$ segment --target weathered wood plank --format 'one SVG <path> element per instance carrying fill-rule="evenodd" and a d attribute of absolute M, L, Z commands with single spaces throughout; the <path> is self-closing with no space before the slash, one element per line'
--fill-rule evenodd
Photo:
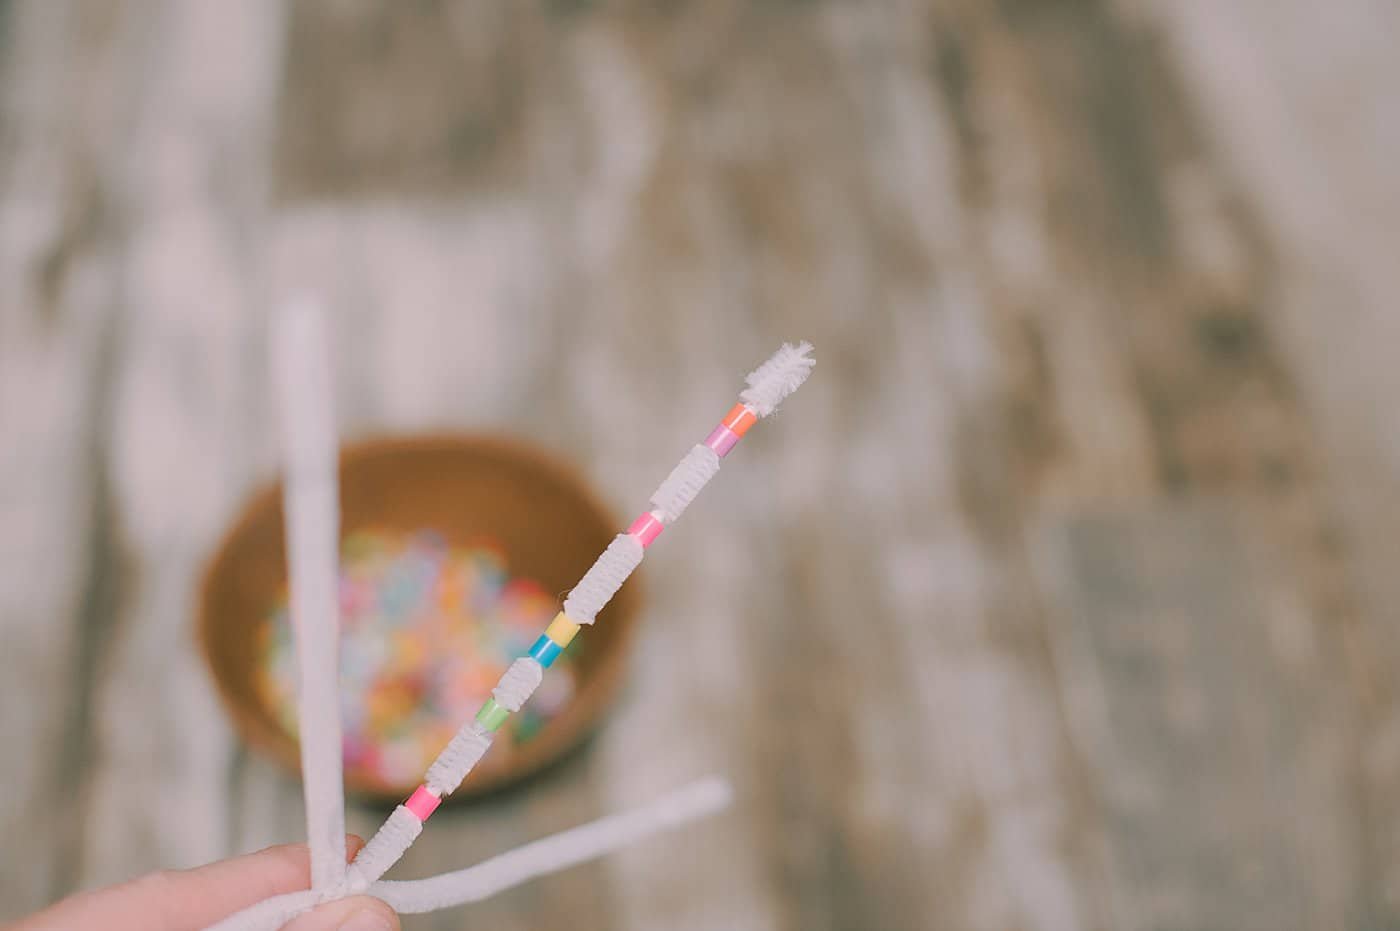
<path fill-rule="evenodd" d="M 1305 3 L 1161 4 L 1144 7 L 1142 17 L 1159 29 L 1198 110 L 1213 132 L 1220 152 L 1266 228 L 1273 317 L 1289 368 L 1295 373 L 1320 443 L 1326 491 L 1344 522 L 1333 546 L 1346 556 L 1345 575 L 1358 603 L 1336 613 L 1328 632 L 1348 647 L 1347 680 L 1354 689 L 1364 721 L 1360 794 L 1364 800 L 1368 875 L 1383 897 L 1390 923 L 1400 917 L 1400 807 L 1393 789 L 1400 778 L 1400 756 L 1394 752 L 1400 730 L 1400 694 L 1391 683 L 1400 648 L 1393 621 L 1400 588 L 1393 558 L 1400 521 L 1400 453 L 1397 447 L 1393 399 L 1400 390 L 1391 350 L 1400 336 L 1394 306 L 1400 275 L 1392 256 L 1400 227 L 1400 186 L 1392 169 L 1400 155 L 1393 106 L 1368 88 L 1394 87 L 1400 74 L 1392 49 L 1400 18 L 1392 4 L 1362 0 L 1324 9 Z M 1324 54 L 1324 48 L 1346 49 L 1344 54 Z"/>
<path fill-rule="evenodd" d="M 1253 540 L 1271 540 L 1268 588 L 1256 597 L 1269 605 L 1269 626 L 1290 625 L 1307 647 L 1302 680 L 1264 680 L 1281 706 L 1293 708 L 1297 742 L 1272 760 L 1280 768 L 1305 760 L 1295 817 L 1309 823 L 1306 868 L 1309 917 L 1298 921 L 1306 926 L 1380 922 L 1381 893 L 1367 848 L 1366 803 L 1357 794 L 1365 769 L 1362 729 L 1371 713 L 1365 691 L 1357 689 L 1356 660 L 1329 631 L 1354 628 L 1359 618 L 1337 546 L 1338 522 L 1328 500 L 1319 445 L 1327 437 L 1312 428 L 1271 313 L 1271 270 L 1262 229 L 1207 141 L 1207 130 L 1183 94 L 1155 33 L 1096 4 L 1050 9 L 1031 5 L 1018 9 L 1007 32 L 1025 54 L 1021 90 L 1050 139 L 1041 144 L 1041 203 L 1068 205 L 1064 214 L 1042 213 L 1062 275 L 1088 287 L 1085 301 L 1067 301 L 1031 315 L 1025 324 L 1045 353 L 1038 378 L 1028 386 L 1057 400 L 1036 422 L 1048 425 L 1047 441 L 1030 461 L 1055 484 L 1042 485 L 1042 508 L 1051 514 L 1104 508 L 1104 486 L 1083 479 L 1108 473 L 1095 460 L 1138 467 L 1138 493 L 1149 498 L 1192 490 L 1230 499 Z M 1057 414 L 1061 400 L 1087 397 L 1100 409 L 1129 411 L 1136 434 L 1117 417 L 1109 426 L 1081 404 Z M 1121 161 L 1131 152 L 1150 153 L 1152 171 L 1123 180 Z M 1196 614 L 1229 628 L 1243 622 L 1202 602 Z M 1126 214 L 1119 183 L 1131 184 L 1139 204 Z M 1124 440 L 1136 436 L 1141 446 L 1134 458 L 1123 457 Z M 1212 791 L 1226 792 L 1217 773 L 1201 781 Z M 1292 688 L 1306 688 L 1308 700 L 1290 701 Z M 1135 514 L 1144 506 L 1114 494 Z M 1243 822 L 1239 836 L 1260 836 Z M 1067 449 L 1057 438 L 1067 434 L 1076 440 Z"/>
<path fill-rule="evenodd" d="M 1230 510 L 1198 501 L 1163 510 L 1073 520 L 1040 538 L 1044 577 L 1059 615 L 1059 670 L 1106 832 L 1105 868 L 1116 896 L 1112 927 L 1226 929 L 1372 926 L 1361 908 L 1355 828 L 1346 822 L 1347 786 L 1316 778 L 1315 764 L 1346 751 L 1347 734 L 1336 732 L 1335 701 L 1316 708 L 1316 689 L 1298 688 L 1300 666 L 1314 684 L 1318 661 L 1303 618 L 1284 615 L 1261 577 L 1257 559 Z"/>
<path fill-rule="evenodd" d="M 1237 299 L 1239 261 L 1202 249 L 1178 259 L 1173 250 L 1220 219 L 1189 210 L 1216 180 L 1144 41 L 1102 6 L 943 12 L 874 24 L 850 12 L 822 8 L 775 19 L 738 10 L 684 14 L 637 29 L 604 14 L 581 17 L 565 40 L 532 41 L 554 25 L 525 13 L 501 33 L 524 61 L 548 48 L 551 61 L 513 110 L 457 97 L 439 121 L 496 126 L 524 169 L 506 172 L 467 157 L 419 174 L 421 151 L 410 145 L 398 160 L 361 160 L 302 132 L 293 148 L 302 163 L 354 164 L 332 194 L 394 196 L 409 177 L 464 191 L 485 177 L 561 228 L 543 272 L 573 286 L 602 340 L 615 331 L 653 334 L 666 356 L 679 318 L 695 350 L 729 336 L 749 308 L 761 329 L 793 321 L 831 353 L 843 390 L 888 414 L 876 422 L 837 414 L 817 428 L 819 458 L 852 479 L 864 506 L 853 522 L 954 528 L 933 540 L 848 537 L 828 555 L 801 544 L 790 595 L 743 594 L 778 617 L 859 614 L 887 564 L 901 565 L 903 591 L 925 593 L 917 552 L 961 575 L 947 617 L 965 654 L 950 662 L 943 691 L 889 681 L 878 630 L 854 645 L 839 622 L 800 645 L 807 665 L 849 677 L 888 705 L 943 711 L 931 721 L 905 710 L 869 777 L 887 799 L 922 789 L 932 754 L 972 760 L 938 776 L 951 787 L 942 819 L 970 826 L 924 867 L 893 839 L 862 855 L 847 845 L 864 828 L 842 813 L 841 781 L 818 778 L 814 754 L 850 755 L 849 745 L 822 746 L 819 734 L 849 741 L 857 718 L 801 674 L 750 696 L 745 706 L 801 707 L 812 720 L 769 758 L 749 747 L 738 756 L 779 765 L 760 800 L 756 839 L 766 848 L 781 919 L 801 927 L 855 921 L 891 924 L 924 910 L 923 873 L 951 876 L 934 906 L 943 923 L 996 926 L 1018 920 L 1055 927 L 1090 921 L 1108 891 L 1085 892 L 1084 835 L 1064 761 L 1046 662 L 1015 539 L 1031 502 L 1019 482 L 1045 478 L 1039 507 L 1059 508 L 1106 492 L 1148 498 L 1184 484 L 1253 492 L 1267 443 L 1241 442 L 1216 452 L 1222 418 L 1262 412 L 1288 425 L 1292 409 L 1260 352 L 1247 342 L 1243 363 L 1210 354 L 1254 333 L 1248 311 L 1218 314 L 1212 302 Z M 570 367 L 578 420 L 618 410 L 645 364 L 613 365 L 607 343 L 577 352 Z M 782 626 L 768 638 L 740 635 L 738 652 L 760 668 L 797 649 Z M 612 420 L 599 425 L 595 456 L 609 471 L 638 454 Z M 891 643 L 931 646 L 916 621 L 929 606 L 898 599 Z M 417 23 L 396 31 L 432 58 L 469 54 Z M 520 115 L 551 95 L 574 101 L 582 117 L 535 123 Z M 423 120 L 383 110 L 378 138 L 423 138 Z M 814 514 L 819 475 L 787 476 L 794 509 Z M 287 197 L 326 197 L 328 189 L 288 163 Z M 1011 795 L 983 790 L 1015 760 L 1035 759 Z M 993 133 L 1006 135 L 1000 149 L 1040 152 L 1030 167 L 990 155 Z M 843 467 L 830 436 L 855 422 L 854 461 Z M 692 365 L 672 403 L 682 412 L 698 379 L 720 378 Z M 742 148 L 705 147 L 728 124 L 750 134 Z M 1000 877 L 1028 874 L 1023 902 L 1007 901 Z M 909 724 L 933 731 L 932 750 L 900 743 Z M 374 69 L 363 59 L 334 67 L 352 86 Z M 1264 394 L 1242 410 L 1227 393 L 1251 382 Z M 908 359 L 877 393 L 880 359 Z M 1125 323 L 1113 316 L 1124 297 L 1146 311 Z M 936 64 L 944 97 L 931 97 L 924 65 Z M 646 915 L 647 883 L 630 883 L 629 898 Z M 652 50 L 678 48 L 692 35 L 684 66 Z M 563 149 L 578 155 L 568 171 L 542 153 Z M 1153 102 L 1168 106 L 1160 127 L 1141 116 Z M 1030 737 L 1042 751 L 1029 757 L 1007 752 Z M 945 721 L 947 707 L 966 708 L 966 728 Z M 1205 377 L 1210 391 L 1195 399 L 1181 388 Z M 876 487 L 895 501 L 887 513 L 869 499 Z M 878 457 L 910 466 L 911 486 Z M 414 69 L 388 68 L 411 91 Z M 934 479 L 929 507 L 910 506 Z M 1043 244 L 1016 249 L 1017 229 Z M 701 144 L 666 147 L 669 133 Z M 862 146 L 848 144 L 850 127 L 863 128 Z M 986 237 L 988 261 L 967 246 Z M 1046 214 L 1036 201 L 1070 207 Z M 879 905 L 865 891 L 883 882 Z M 685 90 L 708 86 L 703 103 Z M 1005 580 L 994 595 L 983 579 Z"/>
<path fill-rule="evenodd" d="M 950 927 L 1075 926 L 1074 866 L 1063 864 L 1062 775 L 1054 763 L 1059 727 L 1036 690 L 1052 687 L 1045 655 L 1014 642 L 977 653 L 988 680 L 1017 681 L 1029 670 L 1037 685 L 984 696 L 984 678 L 960 677 L 945 700 L 968 705 L 968 715 L 936 720 L 918 666 L 891 671 L 887 655 L 926 649 L 924 590 L 908 585 L 875 625 L 848 626 L 882 584 L 885 562 L 924 544 L 922 520 L 957 510 L 959 473 L 933 454 L 982 409 L 994 359 L 975 304 L 957 299 L 970 282 L 935 286 L 925 255 L 956 256 L 959 230 L 918 207 L 956 200 L 956 169 L 921 67 L 922 47 L 896 22 L 862 33 L 833 11 L 797 18 L 802 37 L 770 60 L 762 42 L 779 36 L 779 22 L 745 14 L 715 18 L 696 73 L 677 76 L 619 21 L 591 16 L 557 45 L 541 89 L 578 101 L 580 116 L 557 123 L 505 114 L 507 125 L 522 119 L 525 175 L 507 178 L 489 200 L 464 193 L 459 216 L 485 210 L 480 227 L 437 209 L 431 236 L 416 221 L 325 204 L 325 186 L 299 187 L 297 168 L 289 166 L 284 198 L 321 198 L 322 206 L 284 210 L 295 239 L 303 222 L 338 231 L 343 244 L 321 263 L 321 285 L 354 254 L 371 270 L 345 290 L 385 296 L 396 309 L 390 341 L 411 340 L 420 364 L 484 336 L 499 361 L 454 366 L 463 400 L 497 421 L 522 340 L 492 320 L 521 314 L 494 283 L 515 268 L 475 256 L 499 254 L 499 218 L 520 217 L 534 291 L 563 331 L 540 330 L 536 372 L 557 356 L 559 373 L 533 392 L 523 423 L 585 459 L 617 500 L 649 489 L 734 390 L 738 373 L 783 337 L 809 336 L 823 349 L 823 376 L 782 420 L 784 438 L 755 438 L 757 473 L 716 488 L 667 547 L 668 591 L 684 586 L 668 615 L 667 652 L 699 663 L 685 679 L 671 673 L 640 695 L 650 725 L 608 752 L 613 804 L 699 773 L 711 758 L 735 768 L 747 800 L 743 815 L 707 829 L 711 854 L 680 873 L 642 851 L 616 861 L 618 919 L 635 925 L 728 923 L 743 926 L 906 926 L 928 915 Z M 723 71 L 721 102 L 765 133 L 749 153 L 665 148 L 666 133 L 706 133 L 715 111 L 688 104 L 680 88 Z M 866 528 L 831 546 L 802 546 L 831 497 L 862 500 Z M 963 586 L 948 593 L 959 626 L 974 630 L 1025 623 Z M 845 94 L 876 104 L 871 151 L 900 153 L 875 167 L 841 141 L 862 105 L 828 105 Z M 871 255 L 860 228 L 820 224 L 821 216 L 859 215 L 873 204 L 903 251 Z M 410 169 L 382 162 L 337 187 L 339 197 L 390 197 Z M 1044 751 L 1043 763 L 1017 769 L 1014 806 L 985 779 L 1028 738 Z M 990 579 L 975 516 L 955 519 L 944 548 Z M 949 367 L 947 398 L 931 395 L 929 349 Z M 870 468 L 886 455 L 900 467 L 874 501 Z M 501 34 L 512 55 L 540 55 L 525 28 Z M 810 82 L 795 97 L 768 75 L 773 62 Z M 870 693 L 849 706 L 825 684 L 844 677 Z M 949 484 L 926 508 L 908 509 L 926 490 L 931 470 Z M 695 22 L 657 23 L 654 43 L 673 43 Z M 718 542 L 738 539 L 755 549 L 759 574 Z M 903 412 L 901 423 L 860 420 L 868 405 Z M 376 109 L 385 132 L 415 133 L 394 111 Z M 470 120 L 473 100 L 452 99 L 442 121 Z M 1025 870 L 1019 896 L 1006 897 L 996 876 Z M 900 800 L 921 796 L 918 823 L 900 824 Z M 897 55 L 888 70 L 867 67 L 871 48 Z M 848 280 L 843 254 L 873 266 Z M 579 154 L 568 170 L 547 155 L 560 149 Z M 587 327 L 563 323 L 563 295 Z M 936 751 L 905 738 L 935 730 Z M 716 646 L 700 654 L 684 645 L 699 635 Z M 1009 730 L 989 729 L 986 713 L 1003 713 Z M 832 438 L 854 425 L 858 434 L 848 448 Z M 952 871 L 957 875 L 928 889 L 926 876 Z M 965 756 L 979 747 L 973 766 L 939 762 Z M 294 128 L 302 146 L 326 143 Z M 906 527 L 891 540 L 876 527 Z"/>
<path fill-rule="evenodd" d="M 120 91 L 103 95 L 122 63 L 120 43 L 110 18 L 78 4 L 19 5 L 4 10 L 0 30 L 0 433 L 6 438 L 0 464 L 0 675 L 6 690 L 0 701 L 0 834 L 26 842 L 22 851 L 11 842 L 0 853 L 0 921 L 33 909 L 67 891 L 73 880 L 73 859 L 85 830 L 80 810 L 65 805 L 56 813 L 44 799 L 75 797 L 92 759 L 89 745 L 91 677 L 105 640 L 114 589 L 113 567 L 103 564 L 111 549 L 111 499 L 102 460 L 115 333 L 113 238 L 100 179 L 102 153 L 112 140 L 111 118 L 125 104 Z"/>
<path fill-rule="evenodd" d="M 0 737 L 58 742 L 59 754 L 0 759 L 0 826 L 41 835 L 28 802 L 54 771 L 82 786 L 73 816 L 29 862 L 0 865 L 2 907 L 23 910 L 67 888 L 300 836 L 296 783 L 230 748 L 187 640 L 189 600 L 199 562 L 249 479 L 271 474 L 260 316 L 270 296 L 314 287 L 336 312 L 340 423 L 347 435 L 435 427 L 512 428 L 577 460 L 627 513 L 723 407 L 743 369 L 785 337 L 817 342 L 820 374 L 787 411 L 755 433 L 647 566 L 651 611 L 632 694 L 593 748 L 525 792 L 438 816 L 397 874 L 450 869 L 718 767 L 739 783 L 735 813 L 470 910 L 411 920 L 407 927 L 1080 927 L 1381 925 L 1395 913 L 1393 710 L 1387 562 L 1397 532 L 1384 391 L 1392 263 L 1378 250 L 1395 223 L 1379 95 L 1337 89 L 1384 86 L 1395 68 L 1382 41 L 1396 14 L 1373 0 L 1308 4 L 930 3 L 883 11 L 835 4 L 697 4 L 621 12 L 572 4 L 375 7 L 37 3 L 6 8 L 5 77 L 1 143 L 0 428 L 36 438 L 0 467 L 4 551 L 45 554 L 49 575 L 0 578 L 1 669 L 44 670 L 53 701 L 0 707 Z M 1079 675 L 1094 673 L 1113 727 L 1085 740 Z M 1190 703 L 1204 693 L 1239 715 L 1198 725 Z M 1150 637 L 1114 623 L 1119 608 L 1161 617 Z M 1225 512 L 1170 513 L 1184 492 L 1224 503 Z M 1157 791 L 1169 810 L 1115 792 L 1130 784 Z M 1346 47 L 1346 71 L 1299 67 Z M 1167 750 L 1213 752 L 1190 770 Z M 351 827 L 371 831 L 379 814 L 354 808 Z M 1309 189 L 1326 165 L 1331 195 Z"/>
<path fill-rule="evenodd" d="M 132 80 L 140 93 L 125 158 L 115 166 L 114 191 L 122 226 L 120 286 L 125 319 L 104 466 L 112 477 L 119 560 L 129 579 L 94 686 L 94 767 L 86 775 L 86 833 L 79 884 L 111 883 L 157 863 L 187 867 L 228 853 L 229 736 L 193 642 L 191 614 L 199 568 L 245 486 L 256 451 L 268 444 L 259 418 L 248 417 L 247 392 L 259 346 L 259 252 L 244 232 L 257 222 L 265 194 L 265 169 L 280 12 L 276 3 L 208 3 L 125 9 L 158 39 Z"/>

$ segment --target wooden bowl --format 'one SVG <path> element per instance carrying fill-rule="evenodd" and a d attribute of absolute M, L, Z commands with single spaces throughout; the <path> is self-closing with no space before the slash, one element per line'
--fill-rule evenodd
<path fill-rule="evenodd" d="M 367 528 L 409 532 L 433 527 L 455 546 L 486 535 L 498 542 L 507 555 L 510 572 L 537 580 L 548 591 L 563 593 L 573 586 L 621 527 L 574 471 L 541 451 L 516 441 L 490 437 L 438 435 L 370 441 L 343 449 L 339 460 L 343 535 Z M 295 772 L 299 769 L 299 747 L 262 700 L 256 682 L 259 661 L 258 632 L 287 581 L 280 483 L 257 492 L 212 557 L 202 583 L 197 621 L 199 642 L 222 700 L 244 740 Z M 620 687 L 636 621 L 639 582 L 634 575 L 579 639 L 588 643 L 575 662 L 577 688 L 568 705 L 529 741 L 515 748 L 504 763 L 490 752 L 452 798 L 477 796 L 525 778 L 560 758 L 592 732 Z M 392 786 L 346 768 L 346 790 L 353 794 L 383 801 L 399 801 L 418 785 Z"/>

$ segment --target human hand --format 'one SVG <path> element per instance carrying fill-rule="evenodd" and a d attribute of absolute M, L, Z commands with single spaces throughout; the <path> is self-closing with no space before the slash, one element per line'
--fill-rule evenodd
<path fill-rule="evenodd" d="M 99 928 L 109 931 L 198 931 L 242 909 L 275 895 L 309 888 L 309 855 L 305 844 L 278 846 L 193 869 L 152 873 L 129 882 L 72 896 L 38 913 L 6 927 L 4 931 L 84 931 Z M 284 931 L 400 931 L 397 915 L 384 903 L 371 897 L 353 897 L 326 904 L 288 923 Z M 347 838 L 347 853 L 352 858 L 364 842 L 353 835 Z"/>

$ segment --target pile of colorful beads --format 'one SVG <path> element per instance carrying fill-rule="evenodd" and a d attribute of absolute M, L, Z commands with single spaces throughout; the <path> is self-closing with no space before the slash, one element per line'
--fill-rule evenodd
<path fill-rule="evenodd" d="M 461 720 L 470 718 L 514 659 L 527 652 L 556 611 L 556 597 L 532 580 L 508 575 L 505 554 L 490 540 L 453 548 L 438 533 L 397 534 L 385 531 L 361 531 L 348 536 L 343 542 L 340 583 L 341 626 L 340 691 L 346 769 L 390 789 L 413 784 L 453 736 Z M 263 698 L 290 734 L 296 734 L 296 662 L 285 590 L 260 631 L 263 660 L 258 678 Z M 505 749 L 529 741 L 568 704 L 575 691 L 575 673 L 565 653 L 528 708 L 512 718 L 494 764 L 507 763 Z"/>

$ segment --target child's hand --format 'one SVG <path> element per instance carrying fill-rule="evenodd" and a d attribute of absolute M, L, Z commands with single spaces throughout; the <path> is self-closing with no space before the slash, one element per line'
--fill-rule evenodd
<path fill-rule="evenodd" d="M 99 928 L 108 931 L 197 931 L 238 911 L 275 895 L 309 888 L 309 860 L 306 845 L 284 845 L 190 870 L 154 873 L 123 884 L 76 895 L 8 927 L 7 931 L 86 931 Z M 399 931 L 399 919 L 385 903 L 369 897 L 354 897 L 324 905 L 286 925 L 286 931 Z M 347 839 L 350 857 L 363 845 L 363 841 L 353 836 Z"/>

